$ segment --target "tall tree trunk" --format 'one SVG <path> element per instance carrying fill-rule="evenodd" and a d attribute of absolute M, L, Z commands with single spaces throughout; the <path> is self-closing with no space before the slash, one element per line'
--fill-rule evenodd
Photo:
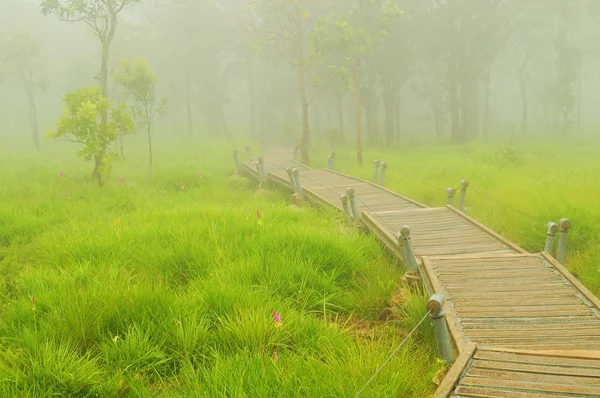
<path fill-rule="evenodd" d="M 382 92 L 382 97 L 384 108 L 384 117 L 385 141 L 388 146 L 392 145 L 394 141 L 394 90 L 391 86 L 389 80 L 385 85 Z"/>
<path fill-rule="evenodd" d="M 394 128 L 395 132 L 396 142 L 400 142 L 401 128 L 400 120 L 401 114 L 401 88 L 397 88 L 394 93 L 393 113 L 394 117 Z"/>
<path fill-rule="evenodd" d="M 519 82 L 521 97 L 521 101 L 522 108 L 521 113 L 521 131 L 523 136 L 526 136 L 528 133 L 528 99 L 527 82 L 525 73 L 522 68 L 519 72 Z"/>
<path fill-rule="evenodd" d="M 118 138 L 120 150 L 121 158 L 125 160 L 124 151 L 123 136 L 121 135 L 119 135 Z"/>
<path fill-rule="evenodd" d="M 147 130 L 148 145 L 149 163 L 149 172 L 151 172 L 153 167 L 153 147 L 151 129 L 150 123 L 148 123 Z"/>
<path fill-rule="evenodd" d="M 343 142 L 345 142 L 344 122 L 343 117 L 342 97 L 343 96 L 340 95 L 336 96 L 336 110 L 338 122 L 338 127 L 339 135 L 342 139 Z"/>
<path fill-rule="evenodd" d="M 299 90 L 302 108 L 302 135 L 300 147 L 301 152 L 302 162 L 307 165 L 309 164 L 309 133 L 309 104 L 306 97 L 305 85 L 304 76 L 304 68 L 302 62 L 298 67 Z"/>
<path fill-rule="evenodd" d="M 254 71 L 253 60 L 246 57 L 244 61 L 246 68 L 246 72 L 248 85 L 250 104 L 250 117 L 251 131 L 252 137 L 257 138 L 256 119 L 256 103 L 255 92 Z"/>
<path fill-rule="evenodd" d="M 26 88 L 29 108 L 29 117 L 32 129 L 32 137 L 34 145 L 37 151 L 40 151 L 39 135 L 37 111 L 34 92 L 30 86 Z"/>
<path fill-rule="evenodd" d="M 489 137 L 489 129 L 490 107 L 490 102 L 491 80 L 491 66 L 486 68 L 484 76 L 484 100 L 483 121 L 482 119 L 483 127 L 483 132 L 485 137 Z"/>
<path fill-rule="evenodd" d="M 357 150 L 357 163 L 362 166 L 363 163 L 362 133 L 362 115 L 361 102 L 359 82 L 358 73 L 358 67 L 355 65 L 352 75 L 353 79 L 354 93 L 355 117 L 356 146 Z"/>
<path fill-rule="evenodd" d="M 191 78 L 188 70 L 185 74 L 185 91 L 186 111 L 187 121 L 188 133 L 190 137 L 194 137 L 194 124 L 192 108 L 192 102 L 191 82 Z"/>
<path fill-rule="evenodd" d="M 451 128 L 451 142 L 458 143 L 466 142 L 467 139 L 461 126 L 460 117 L 460 108 L 458 88 L 458 78 L 457 80 L 458 68 L 457 61 L 453 59 L 450 61 L 449 80 L 449 96 L 450 106 Z"/>

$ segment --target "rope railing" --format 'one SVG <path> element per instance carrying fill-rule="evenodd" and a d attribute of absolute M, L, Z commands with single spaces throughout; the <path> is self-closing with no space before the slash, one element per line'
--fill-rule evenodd
<path fill-rule="evenodd" d="M 359 397 L 376 377 L 385 367 L 403 346 L 421 325 L 425 320 L 431 313 L 430 309 L 422 318 L 418 323 L 402 341 L 398 346 L 388 357 L 384 362 L 369 379 L 357 393 L 354 397 L 355 398 Z"/>

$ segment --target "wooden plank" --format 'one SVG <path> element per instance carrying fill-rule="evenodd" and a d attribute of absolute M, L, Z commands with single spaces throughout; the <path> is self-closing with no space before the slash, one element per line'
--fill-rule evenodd
<path fill-rule="evenodd" d="M 458 214 L 462 217 L 492 236 L 497 239 L 503 242 L 508 246 L 518 252 L 522 253 L 526 253 L 528 252 L 516 244 L 503 237 L 494 231 L 470 217 L 464 213 L 459 211 L 451 205 L 449 205 L 446 207 Z"/>
<path fill-rule="evenodd" d="M 452 391 L 453 391 L 457 384 L 461 375 L 466 368 L 477 348 L 476 344 L 468 343 L 448 372 L 435 392 L 432 398 L 445 398 L 449 397 Z"/>

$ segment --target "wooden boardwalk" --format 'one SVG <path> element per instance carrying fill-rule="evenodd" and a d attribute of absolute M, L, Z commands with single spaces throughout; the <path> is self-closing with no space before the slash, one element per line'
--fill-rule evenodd
<path fill-rule="evenodd" d="M 375 234 L 392 253 L 401 256 L 402 250 L 398 243 L 398 233 L 403 225 L 410 225 L 412 247 L 418 262 L 419 273 L 430 294 L 439 293 L 446 298 L 445 311 L 449 329 L 458 357 L 434 397 L 513 397 L 518 398 L 600 396 L 600 301 L 594 296 L 561 265 L 546 253 L 531 254 L 453 207 L 431 208 L 374 183 L 329 170 L 311 169 L 293 160 L 293 150 L 284 148 L 271 150 L 240 165 L 240 171 L 251 177 L 293 190 L 287 169 L 296 168 L 304 195 L 312 201 L 344 210 L 340 198 L 348 188 L 353 188 L 361 211 L 360 222 Z M 262 162 L 262 177 L 256 164 Z"/>

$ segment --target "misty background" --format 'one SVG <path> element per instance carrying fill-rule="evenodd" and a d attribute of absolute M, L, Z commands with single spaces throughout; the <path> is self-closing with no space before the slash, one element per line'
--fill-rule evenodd
<path fill-rule="evenodd" d="M 361 0 L 290 1 L 280 0 L 144 0 L 127 6 L 119 16 L 119 23 L 110 49 L 108 93 L 111 101 L 127 101 L 111 74 L 122 58 L 146 57 L 158 75 L 160 94 L 168 98 L 170 111 L 157 125 L 157 139 L 166 140 L 187 136 L 226 138 L 252 137 L 289 145 L 299 142 L 302 135 L 302 100 L 299 89 L 297 45 L 302 45 L 305 93 L 311 142 L 326 140 L 333 146 L 355 146 L 358 108 L 363 142 L 368 145 L 393 145 L 399 142 L 439 140 L 462 142 L 489 137 L 541 136 L 545 137 L 596 136 L 600 127 L 600 5 L 590 0 L 398 0 L 398 14 L 386 20 L 384 11 L 391 1 Z M 97 86 L 101 52 L 99 40 L 84 23 L 65 23 L 53 15 L 42 16 L 37 0 L 0 0 L 0 143 L 33 142 L 28 93 L 19 80 L 19 67 L 7 59 L 6 37 L 27 37 L 35 48 L 31 72 L 36 83 L 34 93 L 41 147 L 47 144 L 42 135 L 53 128 L 60 117 L 64 94 L 82 87 Z M 301 3 L 302 37 L 286 31 L 286 8 L 291 3 Z M 338 41 L 322 29 L 328 26 L 340 29 L 339 21 L 349 21 L 354 28 Z M 349 67 L 343 65 L 348 59 L 358 60 Z"/>

